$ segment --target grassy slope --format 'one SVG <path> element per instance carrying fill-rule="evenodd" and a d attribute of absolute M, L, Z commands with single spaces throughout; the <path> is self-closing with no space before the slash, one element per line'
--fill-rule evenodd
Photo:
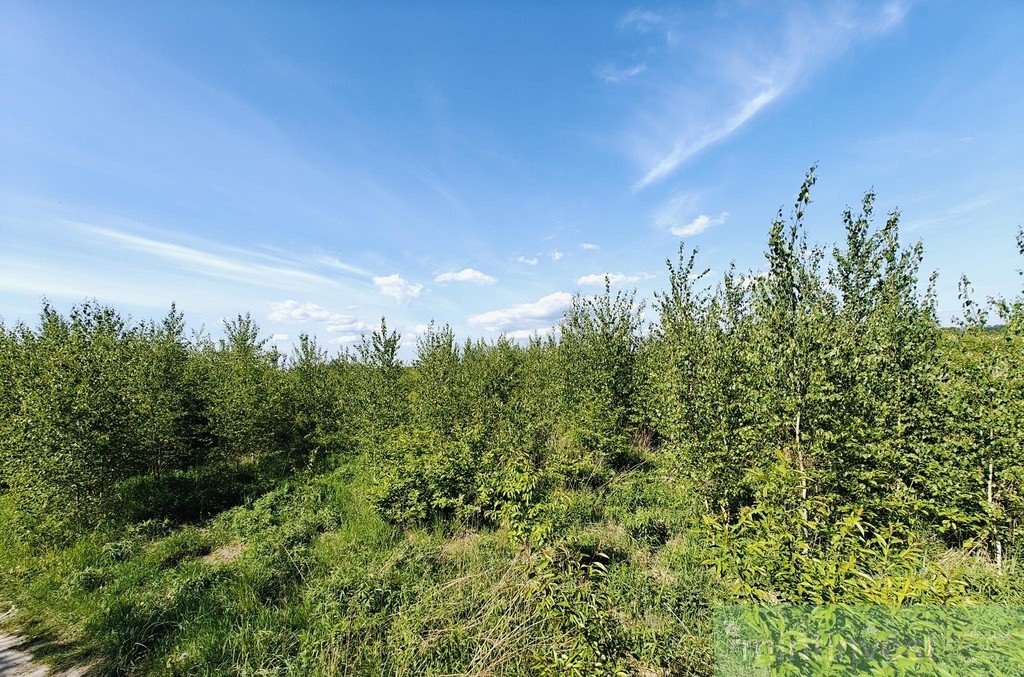
<path fill-rule="evenodd" d="M 552 546 L 524 548 L 516 535 L 500 530 L 401 529 L 381 521 L 369 500 L 370 478 L 360 465 L 349 465 L 320 476 L 291 478 L 261 497 L 197 524 L 173 525 L 151 519 L 114 533 L 89 533 L 67 547 L 34 554 L 10 528 L 0 535 L 0 598 L 17 606 L 22 630 L 50 642 L 53 662 L 100 658 L 106 672 L 154 674 L 237 672 L 391 674 L 460 673 L 521 674 L 529 670 L 561 673 L 572 666 L 633 672 L 658 665 L 705 672 L 710 661 L 708 608 L 716 588 L 690 530 L 689 506 L 682 490 L 653 470 L 622 475 L 611 486 L 560 491 L 546 506 Z"/>
<path fill-rule="evenodd" d="M 19 608 L 18 628 L 48 645 L 47 659 L 56 663 L 99 661 L 103 671 L 116 674 L 525 674 L 710 674 L 712 606 L 727 599 L 725 585 L 706 561 L 710 556 L 687 488 L 650 460 L 644 468 L 617 475 L 609 484 L 557 490 L 538 510 L 546 532 L 527 537 L 501 529 L 453 529 L 451 525 L 403 529 L 382 521 L 372 503 L 372 474 L 358 461 L 317 476 L 296 475 L 246 503 L 189 525 L 149 519 L 112 532 L 89 532 L 65 547 L 34 552 L 16 532 L 8 506 L 0 499 L 0 577 L 0 599 Z M 937 553 L 949 575 L 967 581 L 974 599 L 1024 600 L 1015 567 L 998 574 L 965 553 Z"/>

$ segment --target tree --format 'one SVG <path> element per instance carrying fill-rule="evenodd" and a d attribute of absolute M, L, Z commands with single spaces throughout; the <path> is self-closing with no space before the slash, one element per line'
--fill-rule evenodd
<path fill-rule="evenodd" d="M 205 386 L 207 394 L 209 425 L 223 458 L 237 462 L 254 463 L 273 454 L 284 442 L 284 437 L 287 433 L 287 411 L 283 405 L 283 394 L 277 371 L 280 357 L 275 349 L 267 349 L 267 339 L 259 339 L 259 328 L 248 313 L 224 322 L 225 336 L 216 348 L 205 351 L 207 373 Z"/>

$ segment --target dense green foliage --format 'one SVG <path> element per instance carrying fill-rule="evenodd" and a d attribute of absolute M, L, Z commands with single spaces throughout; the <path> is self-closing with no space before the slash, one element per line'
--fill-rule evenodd
<path fill-rule="evenodd" d="M 519 345 L 509 340 L 457 342 L 449 326 L 433 326 L 419 338 L 411 365 L 399 360 L 400 336 L 383 323 L 352 352 L 331 357 L 307 336 L 287 357 L 268 347 L 249 315 L 227 321 L 222 341 L 187 333 L 174 308 L 161 323 L 131 323 L 106 306 L 85 303 L 65 317 L 45 304 L 38 326 L 2 326 L 0 349 L 0 600 L 16 606 L 22 628 L 57 644 L 57 658 L 97 657 L 99 669 L 115 673 L 602 674 L 710 673 L 712 608 L 729 603 L 1021 603 L 1020 530 L 1024 500 L 1024 307 L 1019 299 L 975 303 L 964 281 L 965 316 L 958 328 L 940 329 L 931 286 L 921 287 L 922 246 L 902 244 L 896 212 L 875 226 L 872 193 L 844 216 L 846 241 L 829 250 L 810 245 L 804 223 L 814 179 L 809 172 L 789 219 L 780 213 L 770 227 L 764 272 L 727 272 L 716 286 L 694 252 L 681 247 L 648 327 L 643 304 L 624 292 L 576 297 L 557 333 Z"/>

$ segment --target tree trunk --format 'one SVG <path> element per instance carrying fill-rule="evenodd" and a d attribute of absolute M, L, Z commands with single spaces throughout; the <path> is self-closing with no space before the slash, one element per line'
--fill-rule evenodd
<path fill-rule="evenodd" d="M 797 411 L 794 428 L 795 436 L 795 440 L 797 447 L 797 456 L 798 466 L 801 476 L 801 496 L 803 500 L 807 500 L 808 489 L 802 445 L 801 440 L 801 412 Z"/>
<path fill-rule="evenodd" d="M 994 509 L 994 461 L 990 458 L 988 468 L 987 499 L 990 510 L 990 514 Z M 995 551 L 995 561 L 997 568 L 1001 568 L 1002 560 L 1002 540 L 996 539 L 994 543 Z"/>
<path fill-rule="evenodd" d="M 800 528 L 801 536 L 805 538 L 803 549 L 805 556 L 809 550 L 809 546 L 806 541 L 805 530 L 806 524 L 808 520 L 808 514 L 806 503 L 808 492 L 808 485 L 803 450 L 801 440 L 801 413 L 798 409 L 794 425 L 794 430 L 797 453 L 797 460 L 800 477 L 802 506 L 801 504 L 801 513 L 802 523 Z"/>

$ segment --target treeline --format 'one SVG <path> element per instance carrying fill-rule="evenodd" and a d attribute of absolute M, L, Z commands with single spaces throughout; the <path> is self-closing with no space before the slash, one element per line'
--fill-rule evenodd
<path fill-rule="evenodd" d="M 326 432 L 315 429 L 318 413 L 332 398 L 322 391 L 311 397 L 311 389 L 319 387 L 323 357 L 306 341 L 292 359 L 285 359 L 266 344 L 249 315 L 225 323 L 225 339 L 215 343 L 205 336 L 187 337 L 182 315 L 173 308 L 163 321 L 130 325 L 112 308 L 86 302 L 64 316 L 45 303 L 38 327 L 22 324 L 4 328 L 0 338 L 0 377 L 4 391 L 0 403 L 0 481 L 26 515 L 28 528 L 50 537 L 109 520 L 131 520 L 166 513 L 174 517 L 198 517 L 229 505 L 257 474 L 268 477 L 305 464 L 326 439 Z"/>
<path fill-rule="evenodd" d="M 765 270 L 754 275 L 730 270 L 713 286 L 694 252 L 680 248 L 678 261 L 670 261 L 668 287 L 653 300 L 658 322 L 645 327 L 642 304 L 627 292 L 575 298 L 557 335 L 535 338 L 523 346 L 509 340 L 458 342 L 448 326 L 430 325 L 410 366 L 398 359 L 400 336 L 383 324 L 352 352 L 331 357 L 308 336 L 290 356 L 269 347 L 249 315 L 227 322 L 223 341 L 186 333 L 182 316 L 173 309 L 163 321 L 131 324 L 109 307 L 85 303 L 64 316 L 45 304 L 39 325 L 4 326 L 0 338 L 0 485 L 23 512 L 25 531 L 50 538 L 90 525 L 160 516 L 186 520 L 210 514 L 297 470 L 317 471 L 344 458 L 363 457 L 375 476 L 374 503 L 391 522 L 505 527 L 527 543 L 544 543 L 578 517 L 577 489 L 598 489 L 655 459 L 699 499 L 713 552 L 709 559 L 741 596 L 771 599 L 892 598 L 879 584 L 865 584 L 876 567 L 893 566 L 887 552 L 940 544 L 974 549 L 998 562 L 1019 552 L 1024 493 L 1024 306 L 1018 301 L 974 302 L 964 283 L 965 317 L 958 328 L 940 329 L 932 286 L 921 280 L 922 247 L 901 243 L 898 212 L 875 225 L 870 192 L 856 212 L 845 212 L 846 241 L 827 251 L 809 244 L 803 221 L 814 179 L 810 173 L 788 218 L 780 212 L 769 231 Z M 657 542 L 672 532 L 668 514 L 639 498 L 628 528 L 635 537 Z M 941 598 L 948 583 L 913 568 L 903 571 Z M 985 329 L 993 318 L 1004 325 L 998 332 Z"/>

